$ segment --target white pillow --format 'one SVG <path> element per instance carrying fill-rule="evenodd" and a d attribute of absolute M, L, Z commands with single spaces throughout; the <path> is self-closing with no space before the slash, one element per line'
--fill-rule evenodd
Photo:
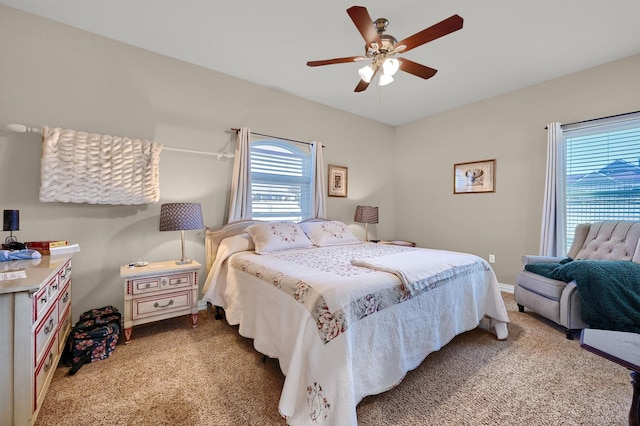
<path fill-rule="evenodd" d="M 226 250 L 232 254 L 241 251 L 250 251 L 254 250 L 254 244 L 252 238 L 246 233 L 240 234 L 225 238 L 221 241 L 218 250 L 222 247 Z"/>
<path fill-rule="evenodd" d="M 293 222 L 266 222 L 249 226 L 246 230 L 251 237 L 254 243 L 256 253 L 263 254 L 276 251 L 300 248 L 306 248 L 313 247 L 313 245 L 299 225 Z"/>
<path fill-rule="evenodd" d="M 326 246 L 348 244 L 355 244 L 362 243 L 362 240 L 356 237 L 342 221 L 320 221 L 318 222 L 309 222 L 301 223 L 300 225 L 313 244 L 320 246 Z"/>

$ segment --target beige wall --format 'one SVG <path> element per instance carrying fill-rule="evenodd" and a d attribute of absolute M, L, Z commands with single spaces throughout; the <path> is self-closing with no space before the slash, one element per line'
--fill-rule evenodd
<path fill-rule="evenodd" d="M 538 253 L 546 158 L 546 124 L 555 121 L 567 123 L 640 110 L 640 55 L 631 57 L 469 105 L 398 127 L 396 133 L 397 237 L 414 240 L 423 246 L 471 252 L 487 259 L 490 254 L 495 254 L 496 262 L 493 266 L 500 282 L 513 284 L 521 266 L 520 255 Z M 453 195 L 453 164 L 496 158 L 496 193 Z"/>
<path fill-rule="evenodd" d="M 413 240 L 422 246 L 472 252 L 486 258 L 491 253 L 496 255 L 495 270 L 501 282 L 514 284 L 521 254 L 537 252 L 544 178 L 546 125 L 550 121 L 572 122 L 640 109 L 639 55 L 480 102 L 394 128 L 94 35 L 8 8 L 0 7 L 0 208 L 21 210 L 21 230 L 16 233 L 20 240 L 65 238 L 80 243 L 83 251 L 74 257 L 73 315 L 108 303 L 122 308 L 123 300 L 119 266 L 143 256 L 153 261 L 179 258 L 179 233 L 158 232 L 158 214 L 162 202 L 188 201 L 202 203 L 206 224 L 215 228 L 226 220 L 232 162 L 211 157 L 164 151 L 161 157 L 161 203 L 143 206 L 116 206 L 38 202 L 40 142 L 38 135 L 5 132 L 5 124 L 47 125 L 158 141 L 166 145 L 213 152 L 233 149 L 234 139 L 227 129 L 246 125 L 259 132 L 303 140 L 322 140 L 326 163 L 349 166 L 349 197 L 328 199 L 328 216 L 347 222 L 358 235 L 364 236 L 364 228 L 352 221 L 356 204 L 380 205 L 380 224 L 369 227 L 372 238 Z M 493 158 L 497 160 L 496 193 L 452 195 L 452 164 Z M 187 231 L 187 254 L 204 263 L 203 232 Z M 388 158 L 395 158 L 395 167 L 390 169 Z"/>
<path fill-rule="evenodd" d="M 109 304 L 123 308 L 123 287 L 119 275 L 120 266 L 143 256 L 153 261 L 176 259 L 180 256 L 179 232 L 158 232 L 160 204 L 164 202 L 189 201 L 202 203 L 205 223 L 213 228 L 222 225 L 226 218 L 232 160 L 217 160 L 213 157 L 164 151 L 160 161 L 161 202 L 153 205 L 121 206 L 55 203 L 40 203 L 38 199 L 41 148 L 39 134 L 14 134 L 4 128 L 7 123 L 19 123 L 35 126 L 45 125 L 113 135 L 154 140 L 165 145 L 212 152 L 233 151 L 235 136 L 227 131 L 232 127 L 248 126 L 258 132 L 306 141 L 317 140 L 325 144 L 324 156 L 326 163 L 349 166 L 348 198 L 328 198 L 328 216 L 350 223 L 356 235 L 364 236 L 364 226 L 352 223 L 355 206 L 361 203 L 379 205 L 381 210 L 381 224 L 370 227 L 371 234 L 391 238 L 395 233 L 395 201 L 391 174 L 382 174 L 379 170 L 388 170 L 388 159 L 393 156 L 394 128 L 199 67 L 171 59 L 12 9 L 0 5 L 0 209 L 20 209 L 21 229 L 15 234 L 20 241 L 55 239 L 68 239 L 81 245 L 82 251 L 74 256 L 73 289 L 73 311 L 75 317 L 85 310 Z M 186 253 L 204 265 L 204 231 L 186 231 Z"/>

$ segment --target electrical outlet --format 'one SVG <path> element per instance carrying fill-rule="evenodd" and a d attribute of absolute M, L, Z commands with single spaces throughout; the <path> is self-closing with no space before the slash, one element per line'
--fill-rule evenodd
<path fill-rule="evenodd" d="M 495 263 L 495 256 L 494 254 L 490 254 L 489 257 L 489 263 Z"/>

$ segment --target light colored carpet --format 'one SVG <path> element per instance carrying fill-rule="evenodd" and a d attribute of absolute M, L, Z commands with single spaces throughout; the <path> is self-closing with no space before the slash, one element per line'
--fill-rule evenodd
<path fill-rule="evenodd" d="M 626 425 L 632 393 L 629 370 L 580 348 L 578 340 L 566 340 L 564 332 L 531 312 L 518 313 L 512 295 L 503 293 L 511 321 L 508 341 L 498 341 L 484 330 L 476 329 L 458 336 L 442 349 L 430 355 L 395 388 L 382 394 L 365 398 L 356 409 L 360 425 Z M 188 317 L 182 317 L 134 328 L 133 339 L 129 345 L 119 345 L 109 359 L 83 366 L 75 376 L 67 376 L 68 368 L 58 367 L 35 425 L 284 425 L 277 408 L 283 377 L 275 359 L 262 363 L 262 356 L 253 349 L 251 340 L 238 336 L 237 329 L 202 312 L 197 329 L 191 329 Z"/>

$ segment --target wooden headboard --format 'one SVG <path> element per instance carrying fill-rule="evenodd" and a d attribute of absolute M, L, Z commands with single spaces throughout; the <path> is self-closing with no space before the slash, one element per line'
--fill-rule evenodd
<path fill-rule="evenodd" d="M 222 240 L 228 237 L 245 233 L 248 226 L 258 223 L 265 223 L 265 221 L 257 220 L 242 220 L 240 221 L 232 222 L 222 226 L 223 227 L 212 230 L 208 227 L 206 228 L 205 235 L 206 259 L 206 275 L 214 263 L 218 248 Z M 300 222 L 300 223 L 322 221 L 326 221 L 329 219 L 312 218 Z"/>

